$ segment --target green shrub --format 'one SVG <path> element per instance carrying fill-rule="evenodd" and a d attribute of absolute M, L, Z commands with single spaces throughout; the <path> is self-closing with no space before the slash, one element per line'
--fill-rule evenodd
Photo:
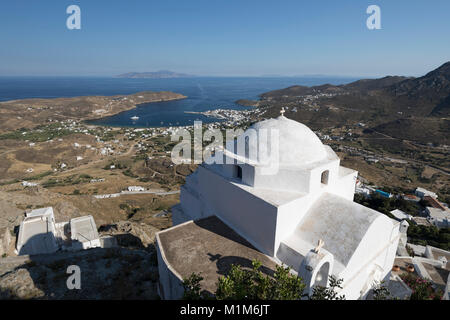
<path fill-rule="evenodd" d="M 215 298 L 219 300 L 298 300 L 307 297 L 304 293 L 306 286 L 303 281 L 299 276 L 291 274 L 289 267 L 277 266 L 273 277 L 264 274 L 260 271 L 262 264 L 256 260 L 252 262 L 252 269 L 248 270 L 238 265 L 232 265 L 230 270 L 227 275 L 220 278 L 217 284 L 217 289 L 215 293 Z M 192 300 L 214 298 L 202 291 L 200 283 L 204 278 L 199 275 L 194 273 L 188 278 L 183 281 L 184 293 L 184 299 Z M 333 277 L 330 281 L 331 284 L 329 288 L 318 287 L 310 299 L 344 299 L 344 296 L 338 296 L 335 290 L 343 280 L 335 280 Z"/>

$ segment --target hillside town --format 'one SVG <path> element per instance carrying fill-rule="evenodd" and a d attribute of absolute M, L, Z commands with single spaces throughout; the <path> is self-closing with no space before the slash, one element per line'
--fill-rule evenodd
<path fill-rule="evenodd" d="M 419 278 L 428 281 L 436 294 L 448 300 L 448 294 L 450 266 L 447 262 L 450 255 L 447 239 L 443 242 L 421 237 L 419 228 L 436 229 L 445 232 L 449 227 L 450 210 L 447 203 L 440 200 L 438 194 L 421 187 L 411 188 L 409 192 L 397 192 L 381 184 L 371 183 L 360 171 L 356 178 L 353 190 L 355 197 L 354 201 L 382 213 L 399 225 L 399 239 L 394 259 L 388 273 L 388 288 L 391 294 L 400 299 L 408 299 L 414 291 L 412 279 Z M 130 180 L 139 183 L 123 185 L 113 192 L 107 193 L 86 193 L 95 201 L 111 201 L 132 196 L 145 200 L 149 196 L 161 198 L 180 195 L 183 200 L 183 188 L 178 185 L 168 190 L 157 186 L 140 184 L 132 171 L 123 171 L 122 163 L 117 161 L 117 157 L 128 157 L 132 155 L 148 163 L 159 158 L 163 159 L 170 156 L 170 137 L 180 127 L 154 128 L 112 128 L 91 126 L 75 121 L 56 122 L 49 127 L 23 131 L 20 135 L 29 149 L 38 148 L 55 143 L 64 143 L 66 138 L 70 138 L 69 147 L 76 155 L 75 159 L 59 160 L 51 164 L 53 174 L 63 174 L 80 166 L 99 161 L 100 170 L 113 173 L 118 170 L 131 175 Z M 1 230 L 0 264 L 7 265 L 14 262 L 15 256 L 32 257 L 49 254 L 64 257 L 65 252 L 75 252 L 98 250 L 115 250 L 123 247 L 124 243 L 121 239 L 125 233 L 114 234 L 104 232 L 105 226 L 97 226 L 94 212 L 83 216 L 71 217 L 67 222 L 55 217 L 54 207 L 44 207 L 25 211 L 20 223 Z M 375 165 L 381 161 L 405 166 L 406 161 L 376 154 L 343 144 L 336 148 L 336 152 L 359 157 L 368 164 Z M 51 179 L 43 182 L 33 178 L 8 181 L 4 186 L 8 187 L 20 184 L 25 191 L 48 187 L 62 183 Z M 173 216 L 179 206 L 152 213 L 156 220 L 171 217 L 174 225 L 180 223 L 179 217 Z M 352 138 L 351 133 L 342 137 L 314 132 L 322 143 L 333 142 L 345 142 Z M 87 185 L 97 185 L 108 184 L 110 178 L 100 175 L 90 176 L 83 182 Z M 238 127 L 244 117 L 238 117 L 227 125 L 222 122 L 204 125 L 205 130 L 219 125 L 223 129 L 231 124 Z M 80 134 L 91 138 L 88 144 L 82 138 L 72 139 Z M 33 167 L 28 167 L 26 175 L 36 174 Z M 155 284 L 158 294 L 167 296 L 161 292 L 162 288 Z M 363 298 L 370 299 L 372 294 L 370 290 Z M 151 254 L 155 255 L 155 247 L 149 246 Z M 120 206 L 127 210 L 128 204 L 122 203 Z M 357 128 L 365 127 L 360 124 L 355 124 Z M 155 145 L 154 141 L 165 141 Z M 148 237 L 143 233 L 139 233 L 141 237 Z M 193 127 L 185 126 L 189 131 Z M 77 197 L 77 193 L 73 192 L 73 197 Z"/>
<path fill-rule="evenodd" d="M 380 126 L 376 117 L 346 117 L 353 107 L 336 106 L 329 101 L 353 98 L 351 89 L 329 86 L 319 89 L 299 86 L 262 94 L 259 101 L 245 100 L 242 108 L 211 107 L 208 111 L 183 111 L 188 115 L 208 117 L 208 123 L 146 127 L 136 126 L 137 115 L 128 118 L 129 126 L 94 125 L 89 119 L 48 117 L 37 126 L 25 126 L 0 132 L 0 293 L 2 297 L 25 299 L 103 298 L 115 296 L 110 290 L 98 290 L 101 276 L 91 274 L 92 288 L 79 294 L 66 291 L 60 281 L 66 273 L 65 266 L 83 258 L 89 265 L 99 260 L 101 270 L 108 270 L 122 282 L 132 279 L 136 289 L 129 287 L 124 298 L 181 299 L 186 292 L 184 280 L 194 272 L 204 272 L 204 280 L 197 285 L 214 297 L 218 276 L 229 271 L 234 261 L 260 261 L 264 270 L 274 270 L 281 265 L 289 265 L 291 275 L 299 276 L 305 284 L 305 294 L 311 298 L 317 288 L 330 288 L 332 276 L 344 283 L 339 292 L 348 299 L 378 299 L 380 290 L 386 290 L 392 299 L 420 299 L 443 299 L 448 299 L 449 281 L 449 195 L 448 144 L 444 138 L 436 140 L 433 135 L 399 135 L 395 128 L 405 123 L 399 120 L 393 128 Z M 233 160 L 251 158 L 247 154 L 215 147 L 207 135 L 209 129 L 224 134 L 230 129 L 245 133 L 255 129 L 276 128 L 280 133 L 281 171 L 269 179 L 262 174 L 258 159 L 250 159 L 249 166 L 240 166 L 190 162 L 174 163 L 172 152 L 180 141 L 180 132 L 188 133 L 195 144 L 199 131 L 202 149 Z M 104 100 L 105 105 L 95 103 L 96 110 L 107 110 L 134 99 L 119 97 Z M 373 257 L 363 256 L 363 247 L 377 248 L 383 253 Z M 267 147 L 246 145 L 246 152 L 256 154 Z M 252 227 L 258 224 L 266 233 L 263 239 Z M 146 271 L 139 274 L 131 273 L 128 261 L 135 267 Z M 432 131 L 440 127 L 440 120 L 432 119 Z M 56 276 L 50 279 L 43 276 L 51 268 Z M 51 110 L 33 106 L 33 112 Z M 172 242 L 181 243 L 178 250 L 170 246 Z M 297 119 L 313 114 L 305 123 Z M 334 122 L 344 113 L 344 123 Z M 46 285 L 49 280 L 57 290 L 53 290 Z M 215 250 L 214 257 L 203 256 Z M 286 218 L 295 206 L 296 213 Z M 194 236 L 199 242 L 186 241 Z M 397 111 L 392 117 L 403 117 Z M 235 215 L 243 210 L 245 215 Z"/>
<path fill-rule="evenodd" d="M 59 185 L 110 185 L 112 179 L 96 170 L 96 175 L 88 174 L 76 183 L 66 174 L 73 171 L 82 173 L 95 164 L 105 173 L 113 176 L 117 170 L 129 177 L 128 184 L 120 183 L 115 189 L 105 188 L 105 192 L 95 191 L 81 192 L 76 189 L 72 191 L 72 198 L 84 194 L 91 197 L 93 201 L 119 201 L 128 197 L 139 197 L 143 202 L 149 196 L 161 198 L 178 197 L 183 188 L 179 182 L 168 188 L 161 184 L 141 184 L 161 174 L 159 161 L 169 158 L 173 144 L 170 137 L 181 129 L 192 131 L 192 126 L 178 126 L 147 128 L 120 128 L 96 126 L 75 120 L 50 120 L 48 124 L 34 129 L 23 129 L 1 136 L 2 140 L 15 139 L 21 142 L 24 149 L 37 151 L 64 146 L 66 151 L 60 156 L 52 158 L 45 169 L 31 165 L 25 166 L 19 178 L 12 177 L 2 184 L 7 187 L 20 184 L 24 191 L 53 188 Z M 444 232 L 449 228 L 450 211 L 446 202 L 440 200 L 438 194 L 419 186 L 414 189 L 407 180 L 408 187 L 393 188 L 368 178 L 365 172 L 359 172 L 354 188 L 356 202 L 381 212 L 399 224 L 400 236 L 389 280 L 389 289 L 392 295 L 401 299 L 407 299 L 412 295 L 411 278 L 417 277 L 429 282 L 435 292 L 440 294 L 443 299 L 448 298 L 448 286 L 450 269 L 447 261 L 450 256 L 448 240 L 423 239 L 424 231 L 416 228 L 435 228 Z M 6 264 L 17 255 L 26 257 L 52 254 L 57 256 L 64 253 L 96 249 L 112 250 L 122 247 L 121 235 L 110 234 L 98 235 L 104 226 L 97 227 L 94 216 L 88 210 L 87 215 L 72 217 L 67 221 L 56 220 L 53 207 L 44 207 L 26 211 L 20 223 L 1 230 L 0 263 Z M 362 148 L 357 144 L 367 124 L 358 122 L 337 130 L 317 130 L 313 132 L 324 143 L 329 145 L 340 154 L 367 164 L 372 168 L 378 165 L 400 167 L 417 164 L 417 160 L 406 159 L 402 156 Z M 202 126 L 204 130 L 212 129 L 247 128 L 256 121 L 263 119 L 269 109 L 263 107 L 240 110 L 219 109 L 198 113 L 218 120 Z M 132 168 L 117 159 L 130 157 L 145 163 L 152 172 L 150 179 L 142 179 L 136 168 Z M 173 210 L 168 206 L 161 211 L 152 213 L 155 219 L 172 218 Z M 119 205 L 131 216 L 135 215 L 126 200 Z M 286 108 L 284 112 L 297 113 L 300 107 Z M 303 104 L 318 100 L 308 96 Z M 431 146 L 427 148 L 438 148 L 446 150 L 447 146 Z M 65 175 L 62 180 L 51 175 Z M 167 168 L 175 168 L 174 164 L 166 164 Z M 365 298 L 370 299 L 370 292 Z"/>

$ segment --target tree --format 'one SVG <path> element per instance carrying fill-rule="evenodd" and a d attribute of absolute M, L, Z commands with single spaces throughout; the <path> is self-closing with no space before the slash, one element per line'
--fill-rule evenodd
<path fill-rule="evenodd" d="M 232 265 L 231 269 L 228 275 L 219 279 L 216 295 L 217 299 L 222 300 L 228 299 L 237 300 L 294 300 L 301 299 L 304 295 L 303 293 L 306 286 L 300 277 L 290 274 L 290 267 L 277 266 L 273 278 L 264 275 L 260 270 L 262 264 L 258 261 L 252 261 L 252 270 L 246 270 L 237 265 Z"/>
<path fill-rule="evenodd" d="M 206 294 L 202 292 L 201 291 L 201 287 L 200 282 L 204 279 L 198 274 L 192 273 L 189 277 L 184 279 L 183 282 L 184 294 L 183 299 L 186 300 L 198 300 L 207 298 Z"/>
<path fill-rule="evenodd" d="M 437 247 L 446 250 L 450 250 L 450 228 L 438 228 L 434 226 L 412 225 L 408 228 L 407 234 L 409 242 L 414 244 L 429 245 Z"/>
<path fill-rule="evenodd" d="M 382 281 L 376 285 L 373 289 L 373 299 L 376 300 L 394 300 L 395 298 L 391 296 L 391 294 L 387 287 L 384 285 L 384 281 Z"/>
<path fill-rule="evenodd" d="M 331 275 L 330 278 L 330 283 L 328 287 L 321 286 L 317 286 L 313 287 L 313 293 L 310 298 L 312 300 L 345 300 L 345 295 L 338 295 L 336 289 L 342 289 L 341 285 L 343 281 L 342 279 L 338 279 Z"/>
<path fill-rule="evenodd" d="M 262 264 L 256 260 L 252 262 L 252 270 L 244 269 L 238 265 L 232 265 L 230 270 L 227 275 L 220 278 L 217 284 L 217 289 L 215 293 L 215 298 L 219 300 L 298 300 L 309 297 L 304 292 L 306 286 L 301 277 L 291 273 L 289 267 L 277 266 L 273 277 L 264 274 L 260 271 Z M 343 295 L 339 296 L 336 292 L 336 288 L 341 288 L 342 279 L 338 280 L 331 276 L 329 287 L 315 287 L 313 294 L 309 299 L 318 300 L 342 300 L 346 298 Z M 189 278 L 184 280 L 183 285 L 185 290 L 184 299 L 192 300 L 205 299 L 209 297 L 206 293 L 202 293 L 200 283 L 204 279 L 199 275 L 193 273 Z"/>

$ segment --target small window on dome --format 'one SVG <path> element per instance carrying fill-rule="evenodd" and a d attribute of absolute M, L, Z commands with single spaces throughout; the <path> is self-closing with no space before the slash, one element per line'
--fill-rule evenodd
<path fill-rule="evenodd" d="M 321 177 L 321 183 L 325 185 L 328 185 L 329 174 L 329 170 L 325 170 L 327 171 L 322 172 Z"/>

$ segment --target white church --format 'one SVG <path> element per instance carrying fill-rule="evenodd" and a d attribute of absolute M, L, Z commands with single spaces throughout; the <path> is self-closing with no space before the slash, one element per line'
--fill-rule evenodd
<path fill-rule="evenodd" d="M 182 297 L 181 281 L 195 271 L 204 277 L 202 286 L 212 292 L 219 276 L 224 275 L 230 263 L 242 263 L 248 265 L 248 261 L 258 258 L 269 272 L 278 264 L 288 265 L 306 282 L 308 294 L 315 285 L 327 286 L 331 275 L 344 280 L 339 294 L 344 294 L 346 299 L 365 299 L 371 288 L 382 281 L 388 284 L 400 236 L 399 223 L 378 212 L 353 202 L 357 171 L 340 166 L 340 159 L 330 147 L 323 144 L 313 131 L 306 126 L 284 116 L 283 111 L 281 116 L 256 123 L 244 133 L 252 130 L 257 133 L 275 130 L 278 134 L 278 141 L 272 141 L 270 134 L 263 144 L 260 139 L 240 150 L 230 148 L 220 151 L 226 161 L 222 164 L 203 164 L 191 175 L 187 177 L 185 185 L 181 187 L 180 203 L 172 208 L 174 226 L 157 234 L 157 243 L 160 280 L 159 290 L 162 299 L 178 299 Z M 274 163 L 268 163 L 266 154 L 275 145 L 278 149 L 277 167 L 276 173 L 268 174 L 264 170 Z M 236 161 L 244 158 L 248 161 Z"/>

